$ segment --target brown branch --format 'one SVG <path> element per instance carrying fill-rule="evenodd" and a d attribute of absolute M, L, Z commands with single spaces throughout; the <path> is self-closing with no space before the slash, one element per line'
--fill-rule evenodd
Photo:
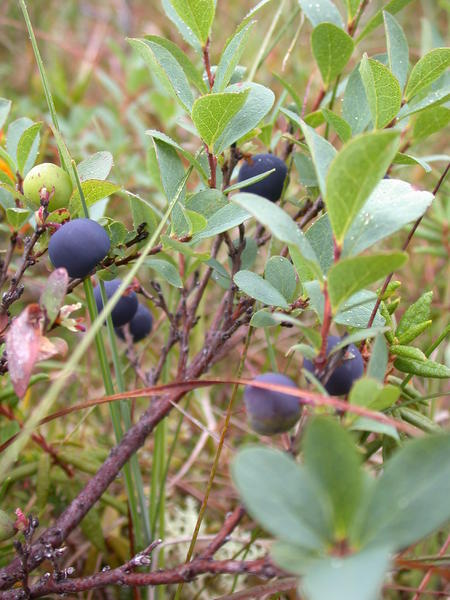
<path fill-rule="evenodd" d="M 233 512 L 228 515 L 218 533 L 212 541 L 207 547 L 204 552 L 201 553 L 200 558 L 205 559 L 210 558 L 228 541 L 229 537 L 242 519 L 245 514 L 245 509 L 240 505 L 235 508 Z"/>
<path fill-rule="evenodd" d="M 10 305 L 18 299 L 23 294 L 24 286 L 20 284 L 22 278 L 27 268 L 35 264 L 36 260 L 32 253 L 33 249 L 39 238 L 46 229 L 43 227 L 37 227 L 30 238 L 26 238 L 21 262 L 16 272 L 12 278 L 9 289 L 3 294 L 0 307 L 0 313 L 6 314 Z"/>
<path fill-rule="evenodd" d="M 17 232 L 13 232 L 10 238 L 10 242 L 5 257 L 2 261 L 1 271 L 0 278 L 0 288 L 2 287 L 7 278 L 9 264 L 10 264 L 18 239 L 18 235 Z"/>
<path fill-rule="evenodd" d="M 24 600 L 28 598 L 37 598 L 51 594 L 58 594 L 79 593 L 90 590 L 102 588 L 109 585 L 124 585 L 132 587 L 139 586 L 151 586 L 190 582 L 200 575 L 205 574 L 251 574 L 266 579 L 286 575 L 266 557 L 250 561 L 228 560 L 217 561 L 199 558 L 187 564 L 182 564 L 174 568 L 161 571 L 156 571 L 148 573 L 132 572 L 121 567 L 107 571 L 103 571 L 87 577 L 68 579 L 57 581 L 51 576 L 43 576 L 35 585 L 31 586 L 29 596 L 21 588 L 0 593 L 0 600 Z"/>

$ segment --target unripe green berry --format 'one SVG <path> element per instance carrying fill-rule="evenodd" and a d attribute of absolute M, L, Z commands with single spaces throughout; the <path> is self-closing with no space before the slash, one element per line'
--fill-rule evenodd
<path fill-rule="evenodd" d="M 40 191 L 44 186 L 50 195 L 49 212 L 62 208 L 67 207 L 72 191 L 72 183 L 68 174 L 60 167 L 51 163 L 42 163 L 32 168 L 26 176 L 23 183 L 23 187 L 24 195 L 37 210 L 41 202 Z"/>
<path fill-rule="evenodd" d="M 13 522 L 4 511 L 0 510 L 0 542 L 4 541 L 14 536 L 16 532 L 16 528 Z"/>

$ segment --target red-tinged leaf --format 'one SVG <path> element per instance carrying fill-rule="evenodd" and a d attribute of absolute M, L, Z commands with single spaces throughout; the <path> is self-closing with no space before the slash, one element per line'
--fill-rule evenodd
<path fill-rule="evenodd" d="M 56 355 L 66 356 L 68 351 L 68 347 L 67 343 L 64 339 L 55 337 L 50 339 L 46 337 L 42 336 L 40 342 L 39 350 L 37 360 L 38 361 L 46 360 Z"/>
<path fill-rule="evenodd" d="M 11 380 L 14 390 L 20 399 L 25 395 L 33 368 L 38 358 L 41 341 L 43 314 L 39 304 L 29 304 L 20 315 L 13 319 L 9 330 L 6 337 L 6 349 L 8 360 L 8 368 Z"/>
<path fill-rule="evenodd" d="M 65 268 L 57 268 L 50 274 L 40 298 L 40 304 L 46 313 L 47 321 L 47 328 L 50 328 L 54 322 L 63 304 L 67 289 L 69 279 L 68 274 Z"/>

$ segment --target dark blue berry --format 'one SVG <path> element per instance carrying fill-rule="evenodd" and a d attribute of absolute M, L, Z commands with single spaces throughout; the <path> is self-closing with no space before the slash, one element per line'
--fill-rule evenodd
<path fill-rule="evenodd" d="M 105 230 L 95 221 L 85 218 L 81 218 L 66 222 L 51 236 L 48 248 L 50 260 L 55 267 L 64 267 L 71 278 L 85 278 L 108 253 L 110 248 L 110 240 Z"/>
<path fill-rule="evenodd" d="M 301 408 L 299 402 L 299 397 L 265 389 L 251 386 L 246 386 L 244 392 L 244 401 L 250 426 L 253 430 L 262 435 L 271 435 L 288 431 L 299 420 L 301 413 Z M 286 386 L 296 389 L 298 389 L 295 383 L 288 377 L 284 375 L 275 373 L 266 373 L 256 377 L 254 381 Z"/>
<path fill-rule="evenodd" d="M 111 316 L 114 327 L 120 327 L 132 320 L 138 308 L 138 301 L 136 293 L 133 291 L 126 291 L 117 303 L 112 311 Z M 122 283 L 121 279 L 115 279 L 113 280 L 104 282 L 105 291 L 108 300 L 112 297 Z M 98 312 L 102 311 L 103 304 L 99 285 L 94 288 L 94 295 Z"/>
<path fill-rule="evenodd" d="M 136 313 L 129 323 L 129 329 L 133 342 L 135 343 L 143 339 L 151 333 L 153 322 L 152 314 L 146 306 L 139 304 Z M 116 328 L 116 334 L 120 339 L 125 340 L 125 336 L 123 332 L 122 328 Z"/>
<path fill-rule="evenodd" d="M 347 348 L 342 362 L 334 371 L 327 382 L 324 386 L 329 394 L 336 396 L 348 394 L 354 382 L 362 376 L 364 371 L 364 365 L 362 357 L 359 351 L 354 344 L 350 344 Z M 327 340 L 327 357 L 330 351 L 343 339 L 337 336 L 329 336 Z M 305 369 L 312 373 L 314 372 L 314 365 L 310 360 L 305 359 L 303 365 Z"/>
<path fill-rule="evenodd" d="M 239 172 L 238 181 L 241 182 L 275 168 L 276 170 L 264 179 L 256 183 L 250 185 L 242 189 L 242 191 L 259 195 L 273 202 L 277 201 L 280 198 L 287 173 L 287 168 L 285 163 L 279 158 L 272 154 L 258 154 L 251 157 L 250 161 L 244 163 Z"/>

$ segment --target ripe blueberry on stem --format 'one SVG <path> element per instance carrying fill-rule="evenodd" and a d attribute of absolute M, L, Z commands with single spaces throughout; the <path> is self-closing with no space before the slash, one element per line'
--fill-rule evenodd
<path fill-rule="evenodd" d="M 129 329 L 133 342 L 135 343 L 147 337 L 151 332 L 153 324 L 153 320 L 151 312 L 145 305 L 139 304 L 135 314 L 129 323 Z M 117 335 L 120 339 L 125 340 L 125 336 L 121 327 L 115 329 Z"/>
<path fill-rule="evenodd" d="M 126 291 L 122 296 L 113 309 L 111 314 L 112 322 L 115 327 L 120 327 L 131 321 L 138 309 L 138 300 L 135 291 Z M 105 291 L 107 299 L 110 299 L 122 283 L 122 280 L 118 279 L 104 282 Z M 98 312 L 100 312 L 103 308 L 100 286 L 96 286 L 94 289 L 94 295 Z"/>
<path fill-rule="evenodd" d="M 262 435 L 273 435 L 279 433 L 288 431 L 299 420 L 301 413 L 300 398 L 295 396 L 275 391 L 251 386 L 246 386 L 244 392 L 244 401 L 250 426 L 254 431 Z M 288 377 L 281 374 L 269 372 L 255 377 L 254 381 L 286 386 L 296 389 L 298 389 L 295 383 Z"/>
<path fill-rule="evenodd" d="M 285 179 L 287 174 L 287 168 L 285 163 L 279 158 L 272 154 L 258 154 L 251 157 L 250 161 L 244 163 L 239 172 L 238 181 L 241 182 L 266 172 L 272 169 L 276 170 L 259 182 L 250 185 L 242 189 L 242 191 L 259 195 L 273 202 L 277 201 L 281 196 Z"/>
<path fill-rule="evenodd" d="M 38 209 L 41 201 L 40 195 L 40 191 L 44 186 L 50 194 L 49 212 L 53 211 L 57 209 L 67 207 L 72 191 L 72 183 L 68 174 L 60 167 L 52 163 L 42 163 L 32 168 L 25 177 L 23 183 L 23 191 L 25 196 L 36 209 Z"/>
<path fill-rule="evenodd" d="M 85 218 L 81 218 L 66 222 L 51 237 L 48 248 L 50 259 L 55 268 L 65 267 L 70 277 L 77 278 L 85 278 L 108 253 L 110 248 L 110 240 L 105 230 L 95 221 Z"/>
<path fill-rule="evenodd" d="M 333 372 L 324 386 L 329 394 L 337 396 L 347 394 L 350 390 L 355 380 L 359 379 L 363 375 L 364 369 L 364 365 L 362 357 L 359 351 L 354 344 L 349 344 L 347 348 L 342 362 Z M 337 336 L 329 336 L 327 340 L 327 357 L 331 351 L 343 339 Z M 314 373 L 314 365 L 309 359 L 304 359 L 303 367 L 309 372 Z"/>

